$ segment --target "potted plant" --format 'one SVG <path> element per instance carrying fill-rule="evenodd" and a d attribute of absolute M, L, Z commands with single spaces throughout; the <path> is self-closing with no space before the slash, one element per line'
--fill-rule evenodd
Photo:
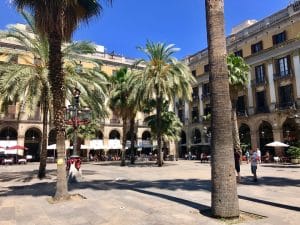
<path fill-rule="evenodd" d="M 300 163 L 300 147 L 292 146 L 287 150 L 287 152 L 291 157 L 291 162 L 296 164 L 299 163 Z"/>

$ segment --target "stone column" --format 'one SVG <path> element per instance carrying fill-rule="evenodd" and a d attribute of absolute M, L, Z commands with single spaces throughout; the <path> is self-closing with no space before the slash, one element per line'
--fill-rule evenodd
<path fill-rule="evenodd" d="M 283 139 L 283 130 L 280 128 L 275 128 L 271 131 L 273 131 L 273 135 L 274 141 L 282 141 Z M 274 150 L 275 148 L 275 155 L 278 156 L 283 156 L 284 154 L 284 149 L 279 147 L 275 147 Z"/>
<path fill-rule="evenodd" d="M 273 73 L 274 75 L 273 64 L 271 63 L 270 62 L 267 66 L 267 73 L 269 85 L 270 100 L 270 104 L 269 108 L 272 113 L 275 109 L 276 101 L 275 89 L 274 84 L 274 80 Z"/>
<path fill-rule="evenodd" d="M 295 81 L 296 89 L 296 97 L 297 105 L 300 105 L 300 62 L 299 55 L 297 55 L 293 56 L 293 58 L 294 70 L 293 70 L 295 74 L 295 78 L 296 82 Z"/>
<path fill-rule="evenodd" d="M 251 147 L 252 149 L 256 149 L 259 145 L 259 135 L 258 131 L 252 131 L 252 129 L 250 133 L 251 137 Z"/>
<path fill-rule="evenodd" d="M 202 98 L 203 90 L 202 85 L 201 83 L 198 87 L 199 104 L 199 114 L 201 118 L 202 118 L 202 117 L 204 114 L 203 103 Z"/>
<path fill-rule="evenodd" d="M 248 111 L 249 115 L 253 115 L 254 113 L 253 95 L 252 91 L 251 80 L 251 72 L 249 72 L 248 75 L 248 89 L 247 87 L 248 95 L 248 108 L 249 106 Z"/>
<path fill-rule="evenodd" d="M 188 121 L 190 116 L 189 112 L 190 114 L 189 109 L 189 102 L 185 102 L 184 105 L 184 118 L 185 116 L 184 120 L 184 124 L 187 125 L 188 123 Z"/>

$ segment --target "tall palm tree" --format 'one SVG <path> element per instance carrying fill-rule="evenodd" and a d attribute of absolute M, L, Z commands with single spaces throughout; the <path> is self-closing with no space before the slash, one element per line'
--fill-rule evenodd
<path fill-rule="evenodd" d="M 239 134 L 237 119 L 236 105 L 238 100 L 238 93 L 245 88 L 248 82 L 248 77 L 249 65 L 247 64 L 246 63 L 242 57 L 236 56 L 232 54 L 230 54 L 227 58 L 227 65 L 229 73 L 230 96 L 231 100 L 232 108 L 232 119 L 233 125 L 232 123 L 233 130 L 232 128 L 233 138 L 233 147 L 239 151 L 241 156 L 242 151 L 241 150 Z"/>
<path fill-rule="evenodd" d="M 211 161 L 212 170 L 211 174 L 212 180 L 212 193 L 211 204 L 213 217 L 235 217 L 239 216 L 239 208 L 237 192 L 232 144 L 232 132 L 227 132 L 232 129 L 231 114 L 231 108 L 229 91 L 228 72 L 226 60 L 226 41 L 224 31 L 224 1 L 205 0 L 208 47 L 208 55 L 210 68 L 210 72 L 212 113 L 212 139 L 211 143 L 212 163 Z"/>
<path fill-rule="evenodd" d="M 128 68 L 121 68 L 113 75 L 112 80 L 112 88 L 109 105 L 111 109 L 114 113 L 122 118 L 123 124 L 123 132 L 121 156 L 121 166 L 125 166 L 125 158 L 126 136 L 128 128 L 127 121 L 130 120 L 130 127 L 129 131 L 131 132 L 131 137 L 134 130 L 134 121 L 136 114 L 136 106 L 134 103 L 134 98 L 130 98 L 132 87 L 127 83 L 132 73 Z M 131 139 L 132 145 L 135 142 Z M 133 149 L 130 150 L 133 151 Z M 131 154 L 132 156 L 132 151 Z"/>
<path fill-rule="evenodd" d="M 163 102 L 165 100 L 171 101 L 175 95 L 179 98 L 190 100 L 191 98 L 191 91 L 192 93 L 191 83 L 195 81 L 188 67 L 185 63 L 176 60 L 172 55 L 179 50 L 172 45 L 167 45 L 163 43 L 154 43 L 148 40 L 145 47 L 139 47 L 139 49 L 145 53 L 148 59 L 140 61 L 145 64 L 144 70 L 133 77 L 131 82 L 136 84 L 136 95 L 140 102 L 142 102 L 146 99 L 155 99 L 156 103 L 157 129 L 158 157 L 157 163 L 159 167 L 163 165 L 162 142 L 162 120 L 161 118 Z"/>
<path fill-rule="evenodd" d="M 13 26 L 9 28 L 7 32 L 1 32 L 0 37 L 5 39 L 10 38 L 15 40 L 21 45 L 26 47 L 27 52 L 33 55 L 35 62 L 27 60 L 26 65 L 17 65 L 7 63 L 1 66 L 3 73 L 0 88 L 2 93 L 1 98 L 10 99 L 17 97 L 22 106 L 22 111 L 26 111 L 28 115 L 33 114 L 38 102 L 42 109 L 43 119 L 42 146 L 40 156 L 40 163 L 38 177 L 41 179 L 45 177 L 46 170 L 48 113 L 51 101 L 50 88 L 47 75 L 48 71 L 47 65 L 48 63 L 48 41 L 39 36 L 35 28 L 33 16 L 22 10 L 22 14 L 31 32 Z M 104 117 L 106 113 L 104 101 L 105 101 L 107 85 L 107 78 L 100 70 L 101 63 L 97 60 L 82 58 L 81 54 L 91 54 L 96 52 L 95 46 L 88 42 L 73 42 L 62 48 L 64 59 L 69 62 L 64 65 L 64 73 L 66 76 L 66 83 L 67 99 L 71 102 L 72 97 L 71 93 L 76 86 L 80 87 L 83 91 L 82 95 L 85 105 L 91 106 L 93 114 L 99 118 Z M 76 71 L 79 65 L 74 59 L 83 60 L 95 66 L 91 69 L 82 68 L 80 72 Z M 4 103 L 2 108 L 6 108 Z"/>
<path fill-rule="evenodd" d="M 56 192 L 54 198 L 56 200 L 68 198 L 69 196 L 67 188 L 67 183 L 65 165 L 65 146 L 64 109 L 65 98 L 64 83 L 64 76 L 62 70 L 62 53 L 61 49 L 63 41 L 69 41 L 74 31 L 80 22 L 87 22 L 91 17 L 99 15 L 102 9 L 102 7 L 98 1 L 94 0 L 76 1 L 78 0 L 51 0 L 53 1 L 45 0 L 12 0 L 18 9 L 22 9 L 26 7 L 33 11 L 36 23 L 36 27 L 39 33 L 48 39 L 49 45 L 49 62 L 48 66 L 49 70 L 49 78 L 52 96 L 53 96 L 54 123 L 57 133 L 57 139 L 56 137 L 58 155 L 57 166 L 57 179 Z M 107 0 L 105 1 L 111 3 L 111 0 Z"/>

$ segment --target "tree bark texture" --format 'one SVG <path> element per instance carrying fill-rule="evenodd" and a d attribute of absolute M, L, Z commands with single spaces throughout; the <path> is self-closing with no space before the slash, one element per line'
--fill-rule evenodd
<path fill-rule="evenodd" d="M 57 148 L 57 177 L 56 192 L 54 198 L 57 200 L 67 198 L 69 197 L 67 183 L 66 173 L 65 152 L 65 131 L 64 116 L 65 98 L 64 81 L 64 77 L 62 71 L 62 54 L 61 50 L 62 38 L 61 34 L 58 32 L 53 32 L 49 34 L 49 78 L 51 86 L 51 90 L 53 97 L 54 123 L 57 134 L 56 140 Z"/>
<path fill-rule="evenodd" d="M 41 179 L 45 177 L 46 173 L 46 169 L 47 153 L 47 141 L 48 133 L 47 129 L 48 123 L 49 102 L 48 94 L 49 96 L 48 89 L 46 88 L 44 88 L 44 94 L 43 113 L 43 125 L 42 142 L 42 146 L 40 154 L 40 163 L 39 167 L 38 178 Z"/>
<path fill-rule="evenodd" d="M 211 95 L 212 107 L 212 137 L 211 146 L 212 160 L 211 164 L 212 168 L 211 174 L 212 184 L 212 193 L 211 204 L 213 216 L 226 218 L 239 216 L 239 207 L 237 193 L 234 159 L 232 146 L 233 142 L 232 138 L 231 105 L 229 91 L 229 86 L 226 56 L 226 43 L 224 31 L 224 0 L 205 0 L 206 10 L 207 33 L 208 45 L 208 51 L 210 70 Z"/>

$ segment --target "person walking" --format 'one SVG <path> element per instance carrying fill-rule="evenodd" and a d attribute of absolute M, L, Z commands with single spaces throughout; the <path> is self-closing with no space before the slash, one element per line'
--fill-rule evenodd
<path fill-rule="evenodd" d="M 237 174 L 237 182 L 240 182 L 241 179 L 240 174 L 240 164 L 241 156 L 238 150 L 236 149 L 234 149 L 234 153 L 235 167 Z"/>
<path fill-rule="evenodd" d="M 252 154 L 251 157 L 251 171 L 253 175 L 253 181 L 256 182 L 257 182 L 257 163 L 259 159 L 258 157 L 257 150 L 258 149 L 254 149 Z"/>
<path fill-rule="evenodd" d="M 259 148 L 257 148 L 257 153 L 258 161 L 256 162 L 261 163 L 261 152 Z"/>
<path fill-rule="evenodd" d="M 248 164 L 250 160 L 250 153 L 248 149 L 247 149 L 245 153 L 245 155 L 247 163 Z"/>

